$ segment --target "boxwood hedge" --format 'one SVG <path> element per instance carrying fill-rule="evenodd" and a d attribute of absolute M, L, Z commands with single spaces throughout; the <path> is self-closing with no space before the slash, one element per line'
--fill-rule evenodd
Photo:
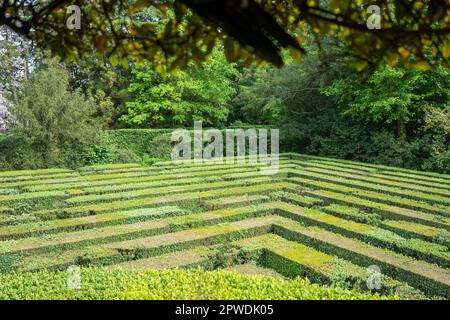
<path fill-rule="evenodd" d="M 350 290 L 334 287 L 312 284 L 307 280 L 299 278 L 291 281 L 283 280 L 268 276 L 256 276 L 242 275 L 234 272 L 191 270 L 135 271 L 116 270 L 112 271 L 94 268 L 82 268 L 80 272 L 80 289 L 71 289 L 67 284 L 71 273 L 65 272 L 51 272 L 45 271 L 34 273 L 11 274 L 0 277 L 0 299 L 28 300 L 37 299 L 46 299 L 55 300 L 66 299 L 89 300 L 140 299 L 163 300 L 180 299 L 254 299 L 258 300 L 273 299 L 395 299 L 396 297 L 381 297 L 377 294 L 361 293 L 354 290 Z"/>

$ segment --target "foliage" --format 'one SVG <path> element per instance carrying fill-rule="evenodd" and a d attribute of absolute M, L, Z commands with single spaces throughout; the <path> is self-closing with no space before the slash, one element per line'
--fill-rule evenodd
<path fill-rule="evenodd" d="M 226 56 L 231 61 L 242 60 L 248 63 L 257 60 L 265 60 L 279 66 L 283 63 L 280 48 L 292 48 L 294 58 L 299 59 L 299 52 L 306 51 L 301 47 L 302 38 L 295 39 L 292 34 L 300 29 L 310 28 L 319 40 L 322 35 L 337 34 L 349 43 L 352 54 L 359 59 L 355 66 L 360 69 L 371 63 L 377 63 L 383 60 L 395 65 L 397 59 L 406 62 L 411 54 L 420 59 L 415 62 L 418 67 L 427 67 L 426 49 L 432 48 L 432 54 L 440 59 L 435 60 L 446 65 L 449 52 L 448 27 L 448 14 L 449 4 L 447 0 L 425 1 L 420 0 L 376 1 L 380 12 L 374 13 L 360 1 L 289 1 L 278 2 L 258 0 L 206 1 L 193 0 L 163 1 L 150 0 L 132 1 L 86 2 L 81 6 L 82 26 L 80 30 L 67 28 L 68 15 L 66 10 L 71 0 L 53 0 L 42 2 L 7 1 L 0 9 L 0 21 L 20 33 L 31 37 L 42 48 L 51 49 L 53 53 L 71 59 L 77 56 L 91 55 L 94 50 L 100 55 L 106 54 L 113 63 L 127 63 L 127 58 L 151 60 L 158 65 L 163 64 L 183 68 L 187 67 L 190 60 L 202 62 L 218 43 L 224 43 Z M 138 20 L 136 15 L 142 10 L 153 10 L 153 19 Z M 381 21 L 381 28 L 368 28 L 367 23 Z M 157 24 L 163 20 L 163 27 Z"/>
<path fill-rule="evenodd" d="M 70 83 L 72 90 L 81 89 L 84 94 L 93 98 L 96 108 L 93 116 L 101 120 L 105 129 L 115 128 L 119 126 L 119 119 L 122 114 L 126 112 L 125 101 L 128 100 L 127 88 L 131 77 L 131 68 L 126 69 L 122 66 L 112 66 L 107 59 L 97 59 L 92 56 L 76 63 L 71 63 L 67 65 L 70 76 Z"/>
<path fill-rule="evenodd" d="M 0 93 L 3 93 L 11 102 L 16 102 L 19 94 L 22 88 L 23 81 L 29 78 L 31 65 L 32 45 L 29 41 L 15 33 L 9 28 L 5 26 L 0 26 Z"/>
<path fill-rule="evenodd" d="M 351 77 L 338 80 L 331 86 L 322 91 L 327 94 L 335 97 L 339 108 L 343 111 L 343 115 L 352 117 L 356 122 L 366 126 L 378 128 L 369 139 L 372 143 L 373 152 L 373 158 L 376 162 L 423 169 L 436 170 L 443 172 L 450 172 L 449 159 L 449 150 L 450 134 L 448 128 L 450 117 L 449 109 L 450 105 L 450 72 L 445 68 L 437 67 L 427 71 L 421 71 L 412 69 L 394 68 L 385 66 L 370 74 L 367 79 L 363 79 Z M 394 122 L 395 134 L 388 131 Z"/>
<path fill-rule="evenodd" d="M 179 127 L 192 126 L 194 121 L 203 121 L 205 125 L 218 127 L 226 123 L 228 114 L 227 104 L 234 93 L 231 83 L 232 78 L 237 74 L 233 64 L 228 64 L 219 51 L 215 51 L 209 61 L 205 63 L 199 68 L 193 65 L 186 71 L 179 71 L 163 77 L 155 71 L 154 65 L 147 63 L 133 70 L 128 91 L 131 96 L 131 101 L 126 103 L 129 112 L 121 118 L 125 123 L 140 127 Z"/>
<path fill-rule="evenodd" d="M 408 123 L 419 117 L 424 105 L 431 105 L 436 109 L 442 109 L 450 104 L 450 71 L 439 66 L 427 72 L 412 69 L 394 68 L 384 66 L 370 75 L 368 79 L 362 82 L 359 78 L 338 80 L 329 88 L 323 91 L 328 95 L 335 96 L 339 107 L 344 110 L 343 114 L 371 123 L 397 123 L 397 136 L 404 140 L 407 134 L 406 127 Z"/>
<path fill-rule="evenodd" d="M 444 172 L 450 173 L 450 105 L 443 109 L 436 109 L 429 105 L 424 108 L 423 126 L 419 128 L 419 132 L 423 137 L 421 140 L 421 147 L 422 154 L 431 155 L 431 157 L 426 157 L 421 166 L 422 170 L 438 170 Z"/>
<path fill-rule="evenodd" d="M 171 134 L 167 133 L 165 134 L 160 135 L 156 136 L 150 143 L 149 142 L 146 148 L 146 153 L 150 158 L 163 159 L 169 159 L 173 148 L 173 144 L 171 141 Z"/>
<path fill-rule="evenodd" d="M 95 143 L 99 128 L 90 116 L 93 109 L 92 100 L 86 100 L 79 91 L 72 92 L 68 91 L 68 75 L 66 70 L 50 62 L 50 65 L 35 73 L 32 79 L 26 83 L 23 95 L 12 110 L 12 123 L 8 136 L 10 140 L 3 141 L 2 154 L 5 158 L 5 162 L 10 163 L 12 167 L 24 167 L 31 168 L 57 166 L 68 166 L 73 167 L 83 163 L 84 156 L 90 144 Z"/>
<path fill-rule="evenodd" d="M 171 141 L 171 134 L 175 129 L 122 129 L 118 130 L 114 130 L 104 131 L 102 142 L 95 146 L 96 153 L 100 153 L 92 158 L 100 158 L 105 153 L 112 155 L 117 150 L 122 150 L 127 149 L 132 151 L 138 156 L 142 158 L 147 157 L 151 159 L 170 159 L 171 152 L 173 148 L 173 144 Z M 270 129 L 268 126 L 251 126 L 251 128 Z M 103 161 L 97 162 L 93 161 L 89 163 L 106 163 Z M 246 126 L 242 126 L 238 128 L 246 129 Z M 270 145 L 270 135 L 268 138 L 268 142 Z M 225 134 L 224 129 L 221 129 L 222 133 Z M 192 135 L 194 130 L 189 130 Z M 248 139 L 247 141 L 247 151 L 248 149 Z M 226 146 L 224 142 L 224 149 Z"/>
<path fill-rule="evenodd" d="M 132 150 L 126 149 L 116 149 L 112 154 L 111 159 L 111 163 L 137 163 L 141 162 L 141 158 L 135 154 Z"/>
<path fill-rule="evenodd" d="M 126 149 L 132 150 L 136 154 L 141 157 L 145 155 L 148 151 L 154 147 L 161 148 L 161 146 L 155 146 L 152 141 L 162 135 L 166 135 L 171 133 L 173 129 L 123 129 L 119 130 L 115 130 L 105 131 L 103 135 L 104 136 L 105 146 L 111 150 Z"/>
<path fill-rule="evenodd" d="M 178 267 L 187 268 L 200 265 L 210 269 L 246 264 L 242 269 L 254 272 L 266 272 L 248 265 L 249 260 L 293 279 L 300 276 L 321 284 L 331 284 L 366 290 L 367 266 L 378 265 L 383 272 L 381 294 L 398 294 L 403 298 L 426 298 L 411 287 L 423 290 L 428 297 L 439 295 L 449 298 L 444 269 L 449 266 L 448 239 L 444 240 L 450 201 L 447 196 L 449 175 L 416 171 L 289 153 L 280 156 L 281 173 L 270 177 L 260 177 L 258 165 L 195 164 L 175 165 L 170 162 L 161 162 L 149 169 L 135 164 L 96 165 L 75 171 L 59 169 L 0 172 L 0 271 L 11 275 L 0 276 L 0 294 L 20 295 L 30 280 L 17 272 L 33 271 L 50 276 L 32 280 L 55 291 L 45 291 L 66 298 L 72 298 L 55 283 L 48 283 L 46 279 L 67 279 L 67 274 L 41 272 L 45 270 L 64 270 L 71 265 L 107 266 L 111 268 Z M 96 288 L 84 273 L 79 298 L 96 298 Z M 118 288 L 114 279 L 109 278 L 101 286 L 108 290 L 124 292 L 124 287 Z M 26 294 L 39 296 L 42 292 L 28 290 Z M 433 242 L 441 234 L 442 246 Z M 305 203 L 314 205 L 315 209 L 307 209 Z M 138 288 L 130 284 L 130 292 Z M 208 292 L 213 288 L 200 288 Z M 87 290 L 94 295 L 85 296 Z"/>
<path fill-rule="evenodd" d="M 243 121 L 244 123 L 259 124 L 274 124 L 279 121 L 281 114 L 282 99 L 276 93 L 279 87 L 272 87 L 277 82 L 271 77 L 275 75 L 270 68 L 255 68 L 242 71 L 237 80 L 237 93 L 232 102 L 230 121 L 237 124 L 237 121 Z"/>
<path fill-rule="evenodd" d="M 47 299 L 106 300 L 127 299 L 163 300 L 184 299 L 188 300 L 197 299 L 205 299 L 209 300 L 222 299 L 350 299 L 393 299 L 376 295 L 360 293 L 356 291 L 318 285 L 299 278 L 292 281 L 286 281 L 267 276 L 247 276 L 232 272 L 207 272 L 200 270 L 187 271 L 179 270 L 153 271 L 108 271 L 103 269 L 83 268 L 81 272 L 81 289 L 71 291 L 67 285 L 68 272 L 48 272 L 28 273 L 7 275 L 0 278 L 0 299 L 18 300 L 29 299 L 38 300 Z"/>
<path fill-rule="evenodd" d="M 323 40 L 323 51 L 314 50 L 314 44 L 308 51 L 313 53 L 305 58 L 301 64 L 289 64 L 281 69 L 269 69 L 256 75 L 256 79 L 246 85 L 245 90 L 241 89 L 238 98 L 249 103 L 241 107 L 236 113 L 258 115 L 250 118 L 256 121 L 265 121 L 265 112 L 259 111 L 272 108 L 274 113 L 280 114 L 278 124 L 281 130 L 282 150 L 299 152 L 403 167 L 442 172 L 450 172 L 448 123 L 450 118 L 448 112 L 450 86 L 448 69 L 437 67 L 427 71 L 385 66 L 357 74 L 347 67 L 348 61 L 343 44 L 333 39 Z"/>
<path fill-rule="evenodd" d="M 9 104 L 5 97 L 3 97 L 1 90 L 0 93 L 0 130 L 2 130 L 6 129 L 6 127 L 7 121 L 10 116 L 9 109 L 8 111 Z"/>

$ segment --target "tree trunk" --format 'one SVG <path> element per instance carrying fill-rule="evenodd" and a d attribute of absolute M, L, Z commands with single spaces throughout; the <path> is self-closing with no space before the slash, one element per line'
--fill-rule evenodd
<path fill-rule="evenodd" d="M 400 141 L 402 147 L 403 147 L 406 141 L 406 127 L 405 123 L 402 119 L 398 119 L 397 122 L 397 135 Z"/>

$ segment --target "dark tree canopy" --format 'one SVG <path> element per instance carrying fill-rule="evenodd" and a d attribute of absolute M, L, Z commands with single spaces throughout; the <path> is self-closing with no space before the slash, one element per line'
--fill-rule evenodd
<path fill-rule="evenodd" d="M 55 54 L 70 60 L 97 52 L 110 58 L 112 63 L 126 63 L 127 59 L 149 60 L 158 65 L 185 68 L 190 60 L 201 63 L 216 45 L 224 44 L 227 60 L 249 63 L 256 61 L 267 61 L 276 65 L 282 65 L 281 48 L 291 48 L 293 57 L 298 60 L 305 51 L 302 46 L 305 30 L 312 32 L 319 40 L 321 36 L 336 33 L 348 42 L 350 51 L 357 59 L 356 67 L 363 68 L 369 64 L 376 64 L 384 60 L 390 64 L 411 62 L 425 68 L 431 61 L 447 65 L 450 48 L 449 32 L 450 4 L 448 0 L 391 0 L 367 1 L 331 0 L 327 1 L 309 0 L 284 0 L 280 1 L 264 0 L 157 0 L 46 0 L 0 0 L 0 25 L 5 25 L 30 38 L 41 48 L 50 49 Z M 67 20 L 72 13 L 66 9 L 74 3 L 81 8 L 81 29 L 67 29 Z M 367 27 L 368 22 L 375 26 L 378 18 L 381 27 Z M 152 10 L 152 16 L 140 14 L 146 10 Z"/>

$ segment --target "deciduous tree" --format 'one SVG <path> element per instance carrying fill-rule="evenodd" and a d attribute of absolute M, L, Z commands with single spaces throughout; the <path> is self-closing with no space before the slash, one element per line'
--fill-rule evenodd
<path fill-rule="evenodd" d="M 127 102 L 128 113 L 121 118 L 126 123 L 140 127 L 165 127 L 192 126 L 194 121 L 203 121 L 206 126 L 221 126 L 226 124 L 228 113 L 228 104 L 236 90 L 231 85 L 232 78 L 236 76 L 237 72 L 234 65 L 228 63 L 217 49 L 212 55 L 209 60 L 199 67 L 191 63 L 187 70 L 174 72 L 163 77 L 155 71 L 154 65 L 147 63 L 135 69 L 128 89 L 131 101 Z"/>

